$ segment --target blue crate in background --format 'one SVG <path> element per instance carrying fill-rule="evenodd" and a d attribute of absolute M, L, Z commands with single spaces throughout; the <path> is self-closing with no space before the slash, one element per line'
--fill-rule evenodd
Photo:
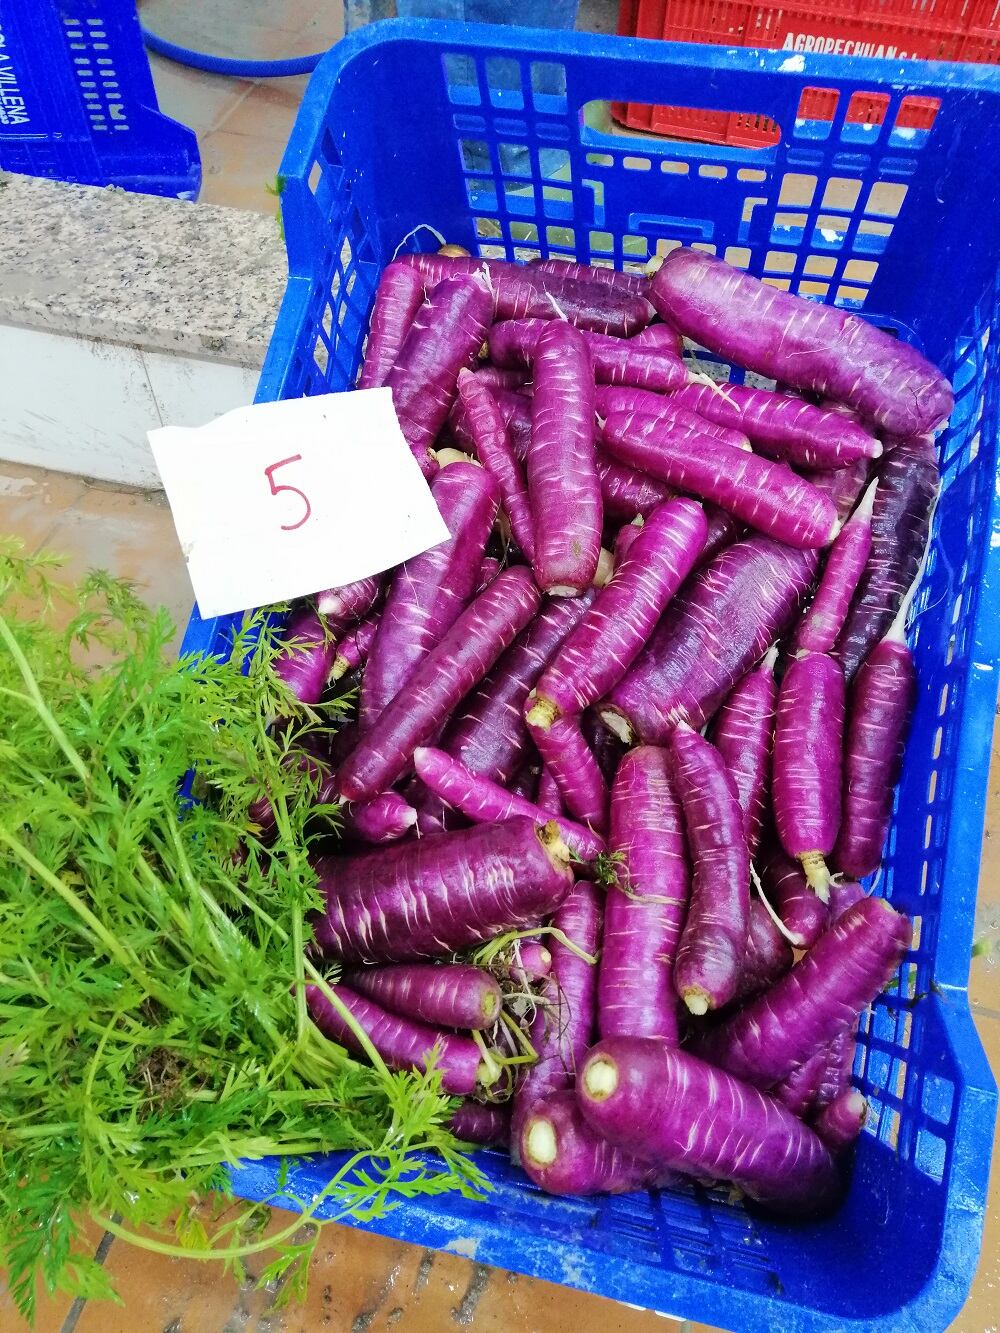
<path fill-rule="evenodd" d="M 912 632 L 921 692 L 885 862 L 875 887 L 914 920 L 914 944 L 898 976 L 861 1027 L 855 1075 L 872 1108 L 845 1204 L 830 1221 L 794 1226 L 745 1211 L 710 1193 L 666 1193 L 590 1199 L 546 1198 L 496 1153 L 481 1155 L 495 1190 L 484 1203 L 451 1197 L 408 1202 L 372 1226 L 384 1233 L 666 1312 L 750 1333 L 784 1330 L 944 1330 L 963 1302 L 978 1256 L 997 1094 L 970 1016 L 966 989 L 997 682 L 1000 593 L 1000 502 L 997 497 L 1000 337 L 1000 73 L 988 67 L 875 62 L 495 28 L 398 22 L 366 28 L 332 51 L 312 79 L 284 160 L 282 205 L 291 276 L 258 391 L 261 401 L 346 389 L 356 379 L 379 270 L 401 249 L 434 249 L 442 236 L 483 255 L 522 259 L 553 255 L 634 269 L 680 242 L 703 248 L 790 291 L 855 307 L 919 344 L 954 380 L 958 404 L 942 445 L 944 487 Z M 745 149 L 626 136 L 609 128 L 609 99 L 760 115 L 781 127 L 778 143 Z M 274 1197 L 277 1164 L 264 1161 L 234 1171 L 235 1190 L 250 1199 Z M 186 648 L 224 651 L 229 621 L 201 621 L 194 615 Z M 330 1177 L 331 1162 L 297 1163 L 288 1190 L 307 1199 Z M 876 125 L 857 118 L 865 97 L 884 109 Z M 915 104 L 929 128 L 912 129 Z M 800 114 L 820 103 L 826 119 Z"/>
<path fill-rule="evenodd" d="M 139 26 L 135 0 L 0 0 L 0 169 L 89 185 L 113 185 L 139 192 L 195 199 L 201 185 L 201 166 L 195 132 L 160 113 Z"/>

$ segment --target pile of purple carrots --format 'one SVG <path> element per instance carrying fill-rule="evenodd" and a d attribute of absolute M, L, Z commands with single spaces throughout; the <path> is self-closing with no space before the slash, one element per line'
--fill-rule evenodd
<path fill-rule="evenodd" d="M 320 704 L 332 678 L 356 684 L 357 716 L 305 762 L 321 767 L 321 800 L 340 802 L 341 842 L 314 860 L 327 910 L 313 923 L 315 946 L 331 963 L 337 1005 L 311 987 L 309 1012 L 329 1038 L 359 1052 L 358 1026 L 391 1068 L 438 1065 L 445 1091 L 463 1099 L 450 1122 L 462 1140 L 509 1147 L 533 1181 L 553 1193 L 615 1192 L 684 1182 L 726 1182 L 756 1203 L 787 1214 L 815 1215 L 836 1205 L 867 1103 L 851 1085 L 857 1020 L 891 979 L 912 940 L 909 921 L 858 885 L 880 862 L 917 684 L 902 627 L 924 556 L 939 482 L 934 435 L 954 404 L 948 381 L 913 348 L 852 314 L 797 298 L 693 249 L 675 249 L 652 277 L 556 261 L 519 266 L 446 249 L 394 260 L 381 276 L 359 388 L 386 386 L 452 538 L 385 575 L 319 594 L 291 614 L 278 671 L 303 702 Z M 705 352 L 775 383 L 773 390 L 709 379 Z"/>

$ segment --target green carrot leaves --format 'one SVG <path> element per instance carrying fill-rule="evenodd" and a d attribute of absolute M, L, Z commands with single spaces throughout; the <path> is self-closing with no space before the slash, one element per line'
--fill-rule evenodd
<path fill-rule="evenodd" d="M 275 1247 L 267 1272 L 291 1284 L 304 1273 L 314 1236 L 298 1218 L 277 1238 L 260 1238 L 260 1210 L 242 1209 L 237 1222 L 221 1220 L 197 1200 L 208 1190 L 229 1191 L 225 1167 L 243 1158 L 344 1150 L 371 1155 L 330 1176 L 323 1209 L 373 1217 L 414 1194 L 482 1191 L 484 1181 L 444 1127 L 448 1106 L 437 1073 L 395 1075 L 358 1063 L 304 1021 L 302 986 L 321 979 L 305 955 L 308 913 L 321 904 L 305 852 L 317 834 L 307 808 L 319 779 L 284 761 L 289 740 L 265 727 L 270 717 L 290 718 L 299 729 L 329 726 L 328 718 L 297 704 L 269 667 L 281 646 L 265 612 L 247 616 L 234 634 L 231 658 L 169 659 L 173 630 L 164 612 L 150 612 L 127 585 L 98 573 L 67 587 L 50 557 L 26 558 L 12 544 L 0 545 L 0 1258 L 17 1306 L 31 1318 L 38 1285 L 87 1297 L 113 1295 L 74 1220 L 88 1212 L 102 1227 L 156 1249 L 240 1263 L 243 1255 Z M 264 791 L 274 809 L 277 830 L 268 846 L 255 836 L 250 805 Z M 177 795 L 194 769 L 200 803 L 184 804 Z M 433 1149 L 439 1154 L 414 1163 L 413 1152 Z"/>

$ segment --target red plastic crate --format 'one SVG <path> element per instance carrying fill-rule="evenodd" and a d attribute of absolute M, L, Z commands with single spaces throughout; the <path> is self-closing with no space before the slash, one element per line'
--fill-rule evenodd
<path fill-rule="evenodd" d="M 737 0 L 621 0 L 618 29 L 621 35 L 659 39 L 891 59 L 920 58 L 1000 63 L 1000 0 L 844 0 L 825 0 L 821 7 L 815 3 L 741 3 Z M 614 101 L 611 114 L 626 127 L 663 136 L 745 147 L 762 147 L 778 142 L 782 132 L 774 122 L 751 111 L 724 111 Z M 889 99 L 855 94 L 844 117 L 849 124 L 880 126 Z M 799 106 L 799 120 L 833 121 L 837 99 L 826 90 L 806 90 Z M 933 99 L 910 98 L 895 127 L 928 130 L 938 109 Z"/>

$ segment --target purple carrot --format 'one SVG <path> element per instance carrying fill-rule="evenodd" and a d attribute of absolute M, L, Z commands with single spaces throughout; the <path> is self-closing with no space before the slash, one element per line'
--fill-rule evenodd
<path fill-rule="evenodd" d="M 616 858 L 617 885 L 608 888 L 598 991 L 598 1024 L 601 1037 L 631 1035 L 655 1037 L 674 1043 L 678 1041 L 677 1000 L 673 982 L 673 964 L 687 908 L 690 886 L 682 813 L 671 783 L 666 751 L 645 745 L 629 752 L 621 762 L 611 791 L 609 847 Z"/>
<path fill-rule="evenodd" d="M 782 1081 L 774 1086 L 773 1095 L 793 1114 L 802 1119 L 806 1119 L 815 1104 L 819 1086 L 825 1069 L 827 1054 L 826 1049 L 821 1049 L 792 1070 Z"/>
<path fill-rule="evenodd" d="M 758 668 L 744 677 L 728 696 L 712 723 L 710 738 L 721 756 L 734 782 L 743 818 L 743 827 L 749 855 L 753 859 L 759 845 L 768 801 L 777 691 L 773 671 L 776 654 L 772 648 Z"/>
<path fill-rule="evenodd" d="M 879 427 L 901 436 L 932 430 L 950 414 L 955 399 L 943 375 L 913 347 L 851 313 L 781 291 L 702 252 L 681 247 L 671 252 L 652 280 L 650 295 L 659 315 L 702 346 L 757 373 L 847 403 Z"/>
<path fill-rule="evenodd" d="M 313 860 L 327 908 L 312 924 L 319 949 L 348 963 L 383 963 L 441 956 L 485 941 L 505 930 L 531 926 L 554 912 L 573 885 L 569 851 L 553 824 L 537 827 L 531 819 L 519 818 L 495 825 L 482 825 L 414 840 L 354 856 L 324 856 Z"/>
<path fill-rule="evenodd" d="M 475 594 L 481 593 L 491 584 L 501 571 L 503 566 L 501 561 L 491 556 L 484 556 L 480 564 L 476 586 L 474 590 Z"/>
<path fill-rule="evenodd" d="M 671 493 L 669 488 L 617 462 L 598 449 L 596 456 L 596 464 L 605 512 L 610 516 L 630 519 L 637 514 L 646 514 Z M 529 453 L 531 433 L 531 398 L 524 395 L 497 390 L 494 394 L 510 435 L 511 444 L 518 462 L 525 463 Z M 451 417 L 451 428 L 466 448 L 472 451 L 474 447 L 462 410 L 455 410 Z"/>
<path fill-rule="evenodd" d="M 607 267 L 581 264 L 573 261 L 554 258 L 533 261 L 531 267 L 536 268 L 540 271 L 560 274 L 571 279 L 607 285 L 614 290 L 633 296 L 639 296 L 648 301 L 650 281 L 643 273 L 625 272 Z M 654 317 L 650 302 L 650 318 Z"/>
<path fill-rule="evenodd" d="M 796 550 L 759 535 L 726 547 L 689 582 L 687 590 L 672 603 L 643 652 L 600 707 L 601 718 L 627 742 L 638 738 L 650 744 L 666 740 L 678 720 L 699 728 L 711 717 L 730 691 L 789 625 L 816 568 L 817 553 Z"/>
<path fill-rule="evenodd" d="M 459 370 L 473 366 L 491 321 L 492 299 L 483 278 L 472 275 L 450 277 L 437 284 L 416 316 L 384 383 L 390 388 L 402 432 L 425 475 L 432 475 L 437 466 L 430 452 L 438 434 L 447 419 L 455 396 Z"/>
<path fill-rule="evenodd" d="M 332 588 L 316 594 L 317 608 L 321 614 L 348 623 L 362 619 L 372 610 L 382 590 L 384 576 L 379 573 L 338 588 Z"/>
<path fill-rule="evenodd" d="M 603 774 L 581 731 L 578 719 L 563 715 L 545 729 L 528 726 L 546 769 L 556 781 L 564 807 L 569 815 L 603 834 L 607 827 L 608 790 Z"/>
<path fill-rule="evenodd" d="M 912 934 L 910 923 L 881 899 L 869 898 L 854 905 L 822 936 L 793 969 L 771 987 L 699 1039 L 696 1049 L 700 1057 L 761 1088 L 773 1087 L 810 1056 L 842 1033 L 852 1031 L 858 1018 L 887 983 L 908 949 Z"/>
<path fill-rule="evenodd" d="M 521 797 L 530 802 L 535 801 L 540 775 L 540 766 L 538 762 L 529 758 L 522 763 L 506 786 L 506 791 L 511 795 Z M 465 769 L 471 776 L 471 770 Z"/>
<path fill-rule="evenodd" d="M 517 958 L 511 972 L 521 984 L 531 984 L 549 975 L 552 967 L 552 955 L 550 950 L 539 941 L 533 940 L 520 940 L 517 946 Z"/>
<path fill-rule="evenodd" d="M 502 998 L 499 984 L 488 971 L 468 964 L 401 963 L 388 966 L 359 968 L 348 971 L 344 978 L 348 985 L 391 1012 L 437 1027 L 480 1030 L 492 1027 L 499 1020 Z"/>
<path fill-rule="evenodd" d="M 358 384 L 359 389 L 378 388 L 384 384 L 424 299 L 423 279 L 411 267 L 398 263 L 390 263 L 383 271 L 375 297 L 363 366 Z"/>
<path fill-rule="evenodd" d="M 531 394 L 491 386 L 491 391 L 499 409 L 508 432 L 512 449 L 519 463 L 526 463 L 530 445 L 531 425 Z M 448 427 L 451 434 L 460 447 L 471 455 L 475 455 L 475 441 L 470 432 L 465 409 L 460 399 L 457 398 L 449 417 Z"/>
<path fill-rule="evenodd" d="M 816 1106 L 819 1110 L 830 1105 L 845 1092 L 850 1089 L 856 1045 L 855 1034 L 851 1031 L 844 1031 L 832 1040 L 824 1050 L 824 1067 L 817 1089 Z"/>
<path fill-rule="evenodd" d="M 683 353 L 683 340 L 680 334 L 668 324 L 660 322 L 651 324 L 646 328 L 631 337 L 632 345 L 646 347 L 654 347 L 669 351 L 673 351 L 679 355 Z"/>
<path fill-rule="evenodd" d="M 403 563 L 393 575 L 363 680 L 360 703 L 361 729 L 366 730 L 407 686 L 419 664 L 450 629 L 474 593 L 483 552 L 497 516 L 500 494 L 496 481 L 484 469 L 468 463 L 454 463 L 442 469 L 434 479 L 430 490 L 451 538 Z"/>
<path fill-rule="evenodd" d="M 311 606 L 305 605 L 292 611 L 281 633 L 282 651 L 274 657 L 273 667 L 275 674 L 299 702 L 311 705 L 318 703 L 330 678 L 336 656 L 337 646 L 330 628 Z"/>
<path fill-rule="evenodd" d="M 415 827 L 419 836 L 427 836 L 467 826 L 468 822 L 458 813 L 445 805 L 440 799 L 430 792 L 415 775 L 405 783 L 402 790 L 405 798 L 416 812 L 417 818 Z"/>
<path fill-rule="evenodd" d="M 716 505 L 705 503 L 703 507 L 708 524 L 708 531 L 705 543 L 695 565 L 695 570 L 710 562 L 720 551 L 736 542 L 746 529 L 728 512 Z"/>
<path fill-rule="evenodd" d="M 549 599 L 479 687 L 464 702 L 461 711 L 443 735 L 442 747 L 473 771 L 502 784 L 509 782 L 529 747 L 530 740 L 523 714 L 524 704 L 550 657 L 592 603 L 596 591 L 590 590 L 577 599 Z"/>
<path fill-rule="evenodd" d="M 828 1106 L 820 1110 L 813 1123 L 813 1129 L 818 1136 L 834 1154 L 842 1153 L 857 1141 L 867 1120 L 868 1104 L 860 1092 L 852 1089 L 844 1092 Z"/>
<path fill-rule="evenodd" d="M 859 458 L 878 458 L 883 451 L 879 441 L 859 425 L 839 414 L 803 401 L 799 398 L 732 383 L 719 385 L 699 383 L 686 386 L 673 395 L 674 400 L 705 418 L 746 434 L 757 450 L 769 456 L 806 468 L 827 469 L 843 467 Z"/>
<path fill-rule="evenodd" d="M 850 906 L 868 896 L 863 888 L 857 881 L 844 879 L 838 877 L 831 882 L 830 917 L 832 921 L 836 921 Z"/>
<path fill-rule="evenodd" d="M 776 926 L 770 913 L 758 897 L 752 897 L 750 905 L 747 949 L 734 998 L 735 1003 L 742 1003 L 770 987 L 781 976 L 792 968 L 793 958 L 791 947 Z"/>
<path fill-rule="evenodd" d="M 893 793 L 900 774 L 909 724 L 916 698 L 917 684 L 912 655 L 902 636 L 902 627 L 897 624 L 869 655 L 858 671 L 851 686 L 844 753 L 842 822 L 831 860 L 836 868 L 857 879 L 873 873 L 879 865 L 892 812 Z"/>
<path fill-rule="evenodd" d="M 601 939 L 602 895 L 594 885 L 580 881 L 555 915 L 551 925 L 586 956 L 572 950 L 556 934 L 551 937 L 552 971 L 541 982 L 539 1003 L 528 1036 L 538 1056 L 515 1093 L 513 1123 L 515 1137 L 529 1112 L 549 1094 L 571 1088 L 590 1044 L 594 1033 L 597 965 L 596 960 Z"/>
<path fill-rule="evenodd" d="M 932 514 L 940 483 L 934 441 L 928 436 L 898 444 L 883 462 L 879 470 L 872 515 L 872 545 L 869 560 L 837 644 L 836 653 L 843 666 L 846 679 L 851 680 L 863 660 L 890 629 L 905 596 L 917 576 L 928 540 Z"/>
<path fill-rule="evenodd" d="M 640 1159 L 622 1151 L 589 1126 L 579 1109 L 573 1092 L 560 1092 L 541 1100 L 524 1119 L 520 1127 L 518 1158 L 523 1169 L 534 1183 L 550 1194 L 566 1195 L 618 1194 L 681 1183 L 676 1173 L 659 1171 Z"/>
<path fill-rule="evenodd" d="M 445 1092 L 466 1096 L 487 1079 L 479 1046 L 471 1038 L 442 1032 L 426 1025 L 389 1012 L 376 1003 L 339 982 L 331 988 L 366 1033 L 372 1045 L 390 1068 L 423 1070 L 433 1057 L 442 1075 L 442 1087 Z M 350 1025 L 316 985 L 307 985 L 306 1000 L 311 1017 L 323 1034 L 356 1054 L 364 1054 L 364 1049 Z"/>
<path fill-rule="evenodd" d="M 598 448 L 595 462 L 601 489 L 602 501 L 606 516 L 629 519 L 637 515 L 648 515 L 656 506 L 672 496 L 671 488 L 619 463 Z"/>
<path fill-rule="evenodd" d="M 605 727 L 593 709 L 587 709 L 580 715 L 579 724 L 585 740 L 595 759 L 605 781 L 609 785 L 613 781 L 619 765 L 626 752 L 627 748 L 615 734 Z"/>
<path fill-rule="evenodd" d="M 778 697 L 773 760 L 772 801 L 777 832 L 785 852 L 800 862 L 808 883 L 824 902 L 829 902 L 830 875 L 824 859 L 834 848 L 841 819 L 841 784 L 845 698 L 844 676 L 838 662 L 824 654 L 811 654 L 794 660 L 786 671 Z"/>
<path fill-rule="evenodd" d="M 487 1147 L 506 1148 L 510 1141 L 510 1110 L 507 1106 L 483 1103 L 472 1100 L 464 1100 L 449 1116 L 447 1126 L 460 1141 Z"/>
<path fill-rule="evenodd" d="M 861 502 L 832 545 L 814 598 L 799 623 L 791 647 L 793 652 L 799 654 L 807 652 L 828 653 L 833 650 L 846 619 L 853 597 L 867 565 L 872 542 L 871 518 L 875 487 L 873 482 Z"/>
<path fill-rule="evenodd" d="M 386 792 L 367 801 L 340 807 L 341 826 L 343 833 L 367 843 L 380 844 L 394 841 L 406 835 L 417 823 L 417 813 L 402 796 L 393 792 Z"/>
<path fill-rule="evenodd" d="M 829 925 L 831 917 L 829 908 L 807 882 L 801 866 L 790 858 L 778 847 L 770 847 L 761 861 L 761 877 L 769 900 L 773 905 L 786 931 L 789 940 L 797 949 L 809 949 Z"/>
<path fill-rule="evenodd" d="M 839 519 L 843 522 L 848 518 L 867 486 L 871 471 L 871 462 L 867 459 L 859 459 L 854 463 L 840 469 L 819 471 L 804 470 L 803 475 L 815 486 L 830 498 L 834 505 Z"/>
<path fill-rule="evenodd" d="M 659 1167 L 697 1176 L 731 1181 L 752 1199 L 781 1212 L 808 1216 L 829 1211 L 838 1199 L 842 1188 L 831 1155 L 817 1136 L 772 1098 L 683 1051 L 649 1038 L 619 1037 L 602 1040 L 587 1057 L 577 1092 L 578 1103 L 591 1126 L 618 1146 Z"/>
<path fill-rule="evenodd" d="M 693 566 L 707 534 L 707 522 L 701 506 L 687 499 L 668 500 L 649 515 L 634 541 L 624 562 L 617 566 L 610 582 L 601 590 L 589 611 L 558 648 L 539 680 L 527 719 L 532 728 L 548 729 L 563 714 L 577 714 L 617 685 L 647 642 L 663 612 Z"/>
<path fill-rule="evenodd" d="M 563 811 L 562 797 L 557 783 L 551 772 L 543 764 L 539 781 L 537 797 L 537 804 L 541 810 L 553 816 L 561 816 Z"/>
<path fill-rule="evenodd" d="M 598 417 L 602 420 L 613 414 L 625 414 L 652 417 L 670 424 L 677 432 L 684 434 L 708 435 L 736 448 L 746 450 L 750 449 L 750 441 L 743 432 L 715 423 L 683 406 L 674 394 L 667 396 L 634 386 L 606 386 L 598 384 L 595 393 L 595 405 Z"/>
<path fill-rule="evenodd" d="M 527 817 L 542 825 L 553 813 L 541 805 L 513 793 L 487 778 L 473 773 L 457 760 L 440 750 L 429 747 L 418 747 L 414 754 L 414 763 L 418 777 L 434 795 L 459 811 L 474 823 L 502 823 L 510 819 Z M 557 817 L 555 821 L 561 835 L 575 856 L 591 861 L 604 850 L 605 842 L 588 828 Z"/>
<path fill-rule="evenodd" d="M 492 365 L 481 365 L 472 372 L 478 383 L 492 390 L 503 390 L 514 391 L 523 387 L 529 380 L 528 374 L 523 370 L 507 369 Z"/>
<path fill-rule="evenodd" d="M 672 974 L 676 991 L 692 1013 L 699 1015 L 724 1006 L 735 994 L 745 959 L 749 926 L 749 859 L 736 787 L 716 747 L 682 722 L 674 731 L 669 752 L 671 777 L 681 805 L 693 869 L 691 896 Z"/>
<path fill-rule="evenodd" d="M 593 582 L 600 549 L 602 510 L 600 483 L 596 473 L 593 416 L 593 371 L 584 337 L 569 325 L 553 322 L 538 338 L 533 362 L 532 433 L 527 463 L 527 475 L 537 555 L 533 565 L 539 588 L 553 595 L 576 596 Z"/>
<path fill-rule="evenodd" d="M 613 413 L 606 419 L 601 437 L 605 447 L 621 461 L 662 481 L 716 503 L 750 526 L 796 548 L 824 547 L 834 538 L 840 526 L 831 500 L 786 467 L 705 435 L 679 429 L 668 420 L 628 413 Z"/>
<path fill-rule="evenodd" d="M 432 288 L 443 280 L 456 274 L 481 274 L 492 290 L 495 319 L 540 318 L 550 320 L 567 320 L 578 328 L 625 338 L 645 327 L 652 317 L 652 308 L 646 298 L 612 289 L 590 281 L 581 281 L 560 273 L 551 273 L 504 261 L 422 254 L 407 254 L 399 261 L 417 267 L 425 279 L 425 286 Z"/>
<path fill-rule="evenodd" d="M 475 452 L 485 469 L 496 479 L 504 509 L 509 520 L 515 541 L 528 562 L 533 564 L 535 556 L 534 528 L 526 481 L 511 446 L 501 412 L 490 390 L 468 371 L 461 371 L 458 380 L 458 394 L 464 408 L 469 432 L 475 442 Z"/>
<path fill-rule="evenodd" d="M 656 391 L 677 389 L 687 384 L 689 376 L 684 362 L 676 352 L 648 346 L 636 346 L 632 341 L 584 331 L 583 336 L 591 356 L 596 381 L 600 384 L 637 386 Z M 492 361 L 500 367 L 518 368 L 532 365 L 538 338 L 551 321 L 539 319 L 506 321 L 493 326 L 489 335 L 489 348 Z"/>
<path fill-rule="evenodd" d="M 616 570 L 620 567 L 639 534 L 641 530 L 644 520 L 641 515 L 637 515 L 635 519 L 621 527 L 615 539 L 613 550 L 614 566 Z"/>
<path fill-rule="evenodd" d="M 362 737 L 357 747 L 338 769 L 337 778 L 341 797 L 352 800 L 364 800 L 390 787 L 408 770 L 414 749 L 430 741 L 458 702 L 483 679 L 496 660 L 531 619 L 540 602 L 529 571 L 519 566 L 505 571 L 461 613 L 447 633 L 424 657 L 411 676 L 405 691 L 395 697 Z"/>
<path fill-rule="evenodd" d="M 381 612 L 374 612 L 350 630 L 338 640 L 336 654 L 330 675 L 330 681 L 336 681 L 351 671 L 356 670 L 365 664 L 375 638 Z"/>

